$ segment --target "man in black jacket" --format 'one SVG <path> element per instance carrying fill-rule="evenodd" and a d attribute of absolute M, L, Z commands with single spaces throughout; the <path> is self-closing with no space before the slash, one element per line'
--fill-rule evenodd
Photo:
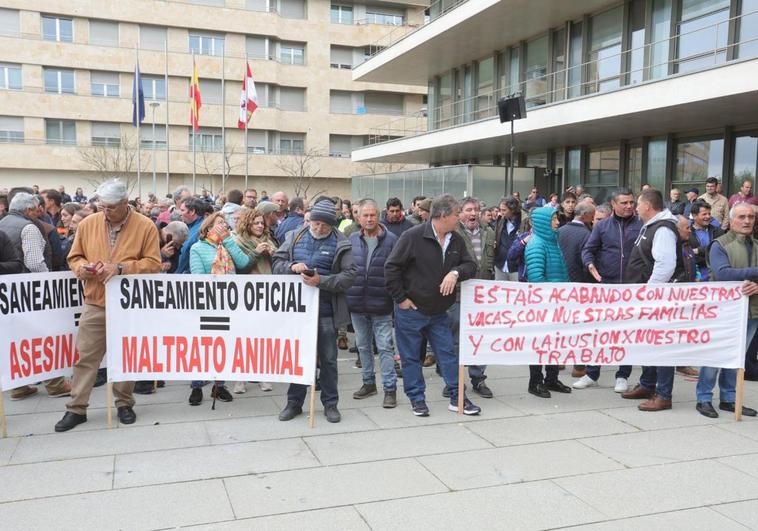
<path fill-rule="evenodd" d="M 587 283 L 594 282 L 594 278 L 589 273 L 584 266 L 581 253 L 583 247 L 590 235 L 595 212 L 595 206 L 588 202 L 580 202 L 576 207 L 573 220 L 562 227 L 558 230 L 558 242 L 565 260 L 569 277 L 572 282 L 580 282 Z"/>
<path fill-rule="evenodd" d="M 717 238 L 724 234 L 724 231 L 711 223 L 711 207 L 707 202 L 700 200 L 695 200 L 691 206 L 691 214 L 692 218 L 691 231 L 689 239 L 689 244 L 695 257 L 695 262 L 700 273 L 700 281 L 706 281 L 710 280 L 710 273 L 706 260 L 709 250 L 710 244 Z"/>
<path fill-rule="evenodd" d="M 23 263 L 14 246 L 12 241 L 4 232 L 0 231 L 0 275 L 22 273 L 23 271 Z"/>
<path fill-rule="evenodd" d="M 473 278 L 477 270 L 477 264 L 467 250 L 463 239 L 457 232 L 460 208 L 456 199 L 448 193 L 433 199 L 430 221 L 413 227 L 402 234 L 385 264 L 385 276 L 387 287 L 395 304 L 395 329 L 403 370 L 404 390 L 411 402 L 414 416 L 428 416 L 429 410 L 425 401 L 425 384 L 419 355 L 423 334 L 428 338 L 435 353 L 445 382 L 450 389 L 450 403 L 447 409 L 457 412 L 458 378 L 458 361 L 455 353 L 447 310 L 455 303 L 455 288 L 458 282 Z M 476 416 L 481 410 L 466 398 L 464 402 L 464 414 Z"/>

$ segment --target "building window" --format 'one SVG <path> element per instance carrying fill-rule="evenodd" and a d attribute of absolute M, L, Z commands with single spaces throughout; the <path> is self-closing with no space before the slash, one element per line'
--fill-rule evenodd
<path fill-rule="evenodd" d="M 495 100 L 493 91 L 494 87 L 494 57 L 489 57 L 478 62 L 477 67 L 477 80 L 476 119 L 482 119 L 495 115 Z"/>
<path fill-rule="evenodd" d="M 525 98 L 527 108 L 547 104 L 547 82 L 548 40 L 548 36 L 546 35 L 526 43 L 525 86 Z"/>
<path fill-rule="evenodd" d="M 195 53 L 201 55 L 220 56 L 224 54 L 224 35 L 210 34 L 190 33 L 189 38 L 189 49 L 190 53 Z"/>
<path fill-rule="evenodd" d="M 10 9 L 0 8 L 0 35 L 13 36 L 18 36 L 20 32 L 19 11 Z"/>
<path fill-rule="evenodd" d="M 48 68 L 44 68 L 44 80 L 45 92 L 62 94 L 66 93 L 75 94 L 74 70 L 68 70 Z"/>
<path fill-rule="evenodd" d="M 610 197 L 610 192 L 614 189 L 618 187 L 619 179 L 619 148 L 601 148 L 599 149 L 589 149 L 589 156 L 586 182 L 585 183 L 585 189 L 594 199 L 597 204 L 605 203 Z"/>
<path fill-rule="evenodd" d="M 49 144 L 76 145 L 76 130 L 74 121 L 67 120 L 45 119 L 46 131 L 46 142 Z"/>
<path fill-rule="evenodd" d="M 336 46 L 332 45 L 330 51 L 330 64 L 331 68 L 347 69 L 351 69 L 353 65 L 353 49 L 349 47 Z"/>
<path fill-rule="evenodd" d="M 253 11 L 264 12 L 268 12 L 268 4 L 267 0 L 245 0 L 245 9 Z"/>
<path fill-rule="evenodd" d="M 199 79 L 200 89 L 199 91 L 202 99 L 202 104 L 222 104 L 222 85 L 221 80 L 211 79 L 203 79 Z M 189 83 L 187 89 L 187 93 L 189 93 Z"/>
<path fill-rule="evenodd" d="M 644 65 L 646 52 L 645 45 L 645 12 L 646 0 L 633 0 L 630 9 L 629 31 L 628 40 L 629 52 L 628 56 L 629 64 L 629 72 L 627 80 L 627 84 L 634 84 L 641 83 L 644 78 Z"/>
<path fill-rule="evenodd" d="M 139 28 L 140 48 L 144 49 L 160 51 L 164 50 L 167 42 L 167 28 L 159 26 L 140 25 Z"/>
<path fill-rule="evenodd" d="M 189 133 L 189 145 L 191 149 L 193 145 L 193 137 L 195 137 L 195 147 L 196 151 L 207 152 L 221 152 L 223 148 L 223 137 L 220 129 L 201 128 L 199 132 L 194 133 L 191 129 Z"/>
<path fill-rule="evenodd" d="M 279 61 L 284 64 L 301 65 L 305 65 L 305 48 L 303 45 L 291 43 L 281 43 L 280 48 Z"/>
<path fill-rule="evenodd" d="M 89 43 L 92 44 L 108 46 L 119 46 L 119 26 L 117 22 L 90 20 L 89 25 L 90 34 Z"/>
<path fill-rule="evenodd" d="M 566 186 L 575 186 L 581 182 L 581 160 L 582 152 L 581 148 L 572 148 L 568 150 L 565 183 Z"/>
<path fill-rule="evenodd" d="M 331 22 L 339 24 L 353 24 L 353 7 L 348 5 L 331 4 Z"/>
<path fill-rule="evenodd" d="M 652 32 L 651 39 L 653 43 L 650 48 L 650 59 L 649 63 L 650 73 L 650 78 L 655 79 L 666 77 L 669 73 L 669 56 L 672 9 L 672 0 L 653 0 L 653 11 L 651 16 L 652 22 Z"/>
<path fill-rule="evenodd" d="M 142 80 L 144 97 L 147 100 L 160 100 L 162 101 L 166 99 L 166 90 L 165 79 L 164 77 L 141 75 Z"/>
<path fill-rule="evenodd" d="M 632 145 L 628 147 L 627 154 L 626 168 L 627 184 L 630 189 L 635 193 L 639 190 L 641 190 L 642 182 L 642 167 L 643 153 L 642 146 L 638 145 Z"/>
<path fill-rule="evenodd" d="M 23 117 L 14 117 L 0 116 L 0 143 L 24 143 L 24 121 Z"/>
<path fill-rule="evenodd" d="M 582 78 L 583 36 L 582 22 L 571 24 L 569 40 L 569 52 L 568 56 L 569 60 L 568 81 L 568 97 L 573 98 L 582 95 Z"/>
<path fill-rule="evenodd" d="M 246 37 L 246 52 L 248 57 L 256 59 L 269 59 L 268 52 L 268 44 L 269 46 L 268 38 L 264 36 L 254 36 L 250 35 Z"/>
<path fill-rule="evenodd" d="M 737 48 L 737 57 L 742 58 L 758 56 L 758 0 L 742 0 L 741 5 L 741 16 L 737 21 L 737 32 L 739 44 Z"/>
<path fill-rule="evenodd" d="M 708 67 L 725 62 L 728 38 L 730 0 L 682 0 L 681 13 L 681 19 L 678 28 L 677 56 L 679 60 L 676 65 L 676 72 L 685 72 Z"/>
<path fill-rule="evenodd" d="M 247 134 L 248 138 L 247 143 L 247 152 L 251 154 L 266 154 L 267 138 L 268 131 L 264 130 L 248 130 Z"/>
<path fill-rule="evenodd" d="M 298 19 L 306 19 L 306 5 L 305 0 L 279 0 L 279 13 L 283 18 Z"/>
<path fill-rule="evenodd" d="M 110 97 L 119 97 L 120 93 L 119 74 L 111 72 L 91 72 L 91 93 L 93 96 Z"/>
<path fill-rule="evenodd" d="M 279 148 L 280 154 L 284 154 L 295 155 L 304 153 L 304 134 L 280 133 Z"/>
<path fill-rule="evenodd" d="M 402 15 L 394 14 L 388 14 L 384 13 L 372 12 L 367 11 L 366 16 L 366 23 L 369 24 L 390 25 L 395 26 L 402 26 L 404 23 L 404 18 Z"/>
<path fill-rule="evenodd" d="M 590 26 L 591 32 L 589 58 L 589 69 L 588 92 L 603 92 L 620 86 L 621 60 L 621 54 L 623 6 L 618 7 L 592 17 Z"/>
<path fill-rule="evenodd" d="M 0 89 L 7 89 L 18 90 L 22 89 L 22 70 L 20 65 L 8 64 L 0 63 Z"/>
<path fill-rule="evenodd" d="M 755 190 L 758 161 L 758 133 L 753 135 L 741 136 L 735 138 L 733 169 L 732 171 L 733 179 L 733 192 L 735 194 L 745 180 L 750 180 L 753 184 Z"/>
<path fill-rule="evenodd" d="M 69 18 L 65 18 L 49 15 L 42 15 L 42 31 L 43 39 L 48 41 L 65 42 L 73 42 L 73 20 Z"/>
<path fill-rule="evenodd" d="M 120 147 L 121 143 L 121 136 L 120 125 L 117 123 L 93 122 L 92 127 L 91 138 L 93 146 L 112 147 Z"/>
<path fill-rule="evenodd" d="M 567 58 L 566 53 L 566 28 L 561 28 L 553 32 L 552 66 L 551 83 L 549 87 L 550 97 L 550 101 L 559 101 L 565 99 L 566 75 Z"/>
<path fill-rule="evenodd" d="M 678 186 L 698 186 L 702 189 L 707 178 L 715 177 L 721 180 L 724 148 L 724 139 L 679 141 L 676 145 L 676 158 L 674 184 Z"/>
<path fill-rule="evenodd" d="M 305 96 L 306 92 L 304 88 L 294 87 L 277 87 L 275 97 L 277 102 L 277 106 L 280 110 L 289 111 L 302 112 L 306 110 L 306 105 Z"/>
<path fill-rule="evenodd" d="M 157 125 L 144 126 L 140 128 L 140 147 L 151 150 L 166 150 L 166 129 L 165 125 Z M 153 130 L 155 134 L 153 135 Z"/>

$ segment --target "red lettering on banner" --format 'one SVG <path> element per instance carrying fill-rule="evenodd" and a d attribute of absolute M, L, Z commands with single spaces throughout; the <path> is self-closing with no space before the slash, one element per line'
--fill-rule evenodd
<path fill-rule="evenodd" d="M 174 336 L 163 336 L 163 344 L 166 349 L 166 371 L 171 373 L 171 368 L 172 366 L 171 361 L 172 357 L 171 354 L 172 348 L 174 344 Z"/>
<path fill-rule="evenodd" d="M 235 373 L 241 373 L 246 372 L 244 369 L 241 340 L 238 336 L 235 341 L 235 346 L 234 350 L 232 366 L 231 370 Z"/>
<path fill-rule="evenodd" d="M 300 340 L 296 338 L 295 343 L 295 349 L 294 374 L 297 376 L 302 376 L 304 371 L 302 366 L 300 363 Z"/>
<path fill-rule="evenodd" d="M 40 337 L 28 339 L 24 339 L 18 342 L 12 341 L 9 348 L 9 354 L 10 376 L 11 380 L 47 374 L 62 369 L 70 368 L 78 359 L 78 352 L 73 345 L 73 333 L 64 335 Z"/>
<path fill-rule="evenodd" d="M 469 334 L 468 338 L 474 348 L 473 356 L 474 354 L 474 357 L 477 353 L 481 344 L 483 339 L 482 335 L 479 336 L 479 340 L 477 341 L 476 342 L 474 336 L 470 335 Z"/>
<path fill-rule="evenodd" d="M 189 372 L 189 364 L 187 358 L 188 351 L 187 348 L 187 340 L 184 336 L 176 337 L 176 346 L 177 350 L 176 355 L 177 360 L 176 367 L 176 372 Z"/>
<path fill-rule="evenodd" d="M 188 367 L 187 372 L 198 371 L 199 373 L 202 369 L 199 346 L 197 341 L 193 340 L 190 346 L 189 359 L 189 363 Z"/>
<path fill-rule="evenodd" d="M 260 371 L 272 374 L 280 374 L 280 339 L 266 338 L 266 355 L 265 359 L 267 371 Z"/>
<path fill-rule="evenodd" d="M 484 287 L 480 285 L 476 285 L 475 287 L 474 285 L 474 294 L 473 301 L 474 299 L 474 304 L 483 304 L 484 302 L 484 297 L 481 291 L 485 288 Z"/>
<path fill-rule="evenodd" d="M 215 371 L 219 373 L 223 372 L 225 367 L 226 361 L 226 352 L 224 340 L 220 337 L 216 337 L 213 343 L 213 360 Z"/>
<path fill-rule="evenodd" d="M 21 378 L 23 376 L 20 363 L 19 363 L 17 350 L 15 342 L 11 342 L 10 349 L 10 361 L 11 375 L 11 379 Z"/>
<path fill-rule="evenodd" d="M 283 349 L 282 359 L 281 364 L 281 374 L 289 373 L 291 375 L 293 374 L 292 359 L 292 354 L 289 340 L 285 342 Z"/>
<path fill-rule="evenodd" d="M 250 338 L 246 338 L 246 372 L 259 372 L 258 367 L 258 339 L 251 340 Z"/>
<path fill-rule="evenodd" d="M 122 366 L 124 372 L 135 372 L 137 367 L 137 337 L 122 337 Z"/>

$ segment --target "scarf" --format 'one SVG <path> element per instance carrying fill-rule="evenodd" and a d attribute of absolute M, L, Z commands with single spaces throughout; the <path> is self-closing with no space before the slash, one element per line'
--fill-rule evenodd
<path fill-rule="evenodd" d="M 228 274 L 234 274 L 236 271 L 234 263 L 227 249 L 223 246 L 222 241 L 218 235 L 210 232 L 206 238 L 206 242 L 216 247 L 216 253 L 212 263 L 210 273 L 215 275 Z"/>
<path fill-rule="evenodd" d="M 244 237 L 238 234 L 234 234 L 236 242 L 246 255 L 250 256 L 254 260 L 254 264 L 249 274 L 272 274 L 272 257 L 277 248 L 276 244 L 271 237 L 267 230 L 259 237 L 252 235 L 248 237 Z M 272 248 L 270 254 L 258 254 L 255 250 L 260 243 L 269 243 Z"/>

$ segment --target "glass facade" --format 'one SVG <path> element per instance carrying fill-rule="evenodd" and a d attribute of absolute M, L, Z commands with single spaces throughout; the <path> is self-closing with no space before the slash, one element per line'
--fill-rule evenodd
<path fill-rule="evenodd" d="M 531 41 L 526 44 L 525 75 L 525 98 L 527 108 L 547 103 L 547 88 L 548 42 L 548 36 L 546 35 Z"/>
<path fill-rule="evenodd" d="M 728 22 L 729 18 L 730 0 L 681 0 L 681 15 L 678 31 L 679 37 L 678 42 L 676 72 L 686 72 L 726 62 L 729 27 Z"/>
<path fill-rule="evenodd" d="M 715 177 L 721 179 L 722 175 L 724 146 L 724 139 L 715 139 L 711 140 L 690 140 L 676 142 L 676 152 L 675 171 L 673 182 L 674 186 L 697 186 L 704 190 L 705 180 L 709 177 Z"/>
<path fill-rule="evenodd" d="M 597 15 L 591 18 L 591 33 L 589 55 L 589 69 L 588 92 L 600 92 L 619 87 L 621 70 L 622 58 L 621 52 L 623 19 L 623 6 L 618 7 Z"/>
<path fill-rule="evenodd" d="M 740 136 L 735 138 L 734 153 L 734 158 L 732 170 L 732 193 L 736 193 L 744 180 L 749 179 L 755 184 L 755 179 L 758 174 L 757 170 L 758 166 L 758 133 L 752 135 Z"/>
<path fill-rule="evenodd" d="M 585 181 L 585 191 L 591 195 L 598 204 L 608 200 L 613 189 L 617 188 L 619 184 L 620 156 L 618 147 L 613 148 L 593 148 L 589 150 L 587 175 Z"/>

